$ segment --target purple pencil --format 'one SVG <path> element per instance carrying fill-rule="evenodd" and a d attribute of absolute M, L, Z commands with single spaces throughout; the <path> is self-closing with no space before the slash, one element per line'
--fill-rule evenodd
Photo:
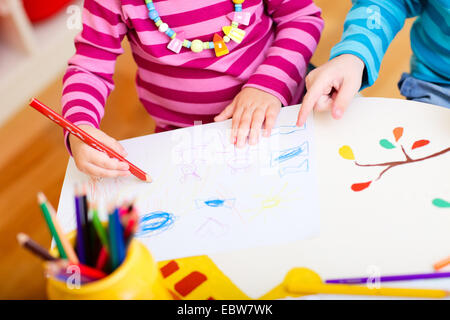
<path fill-rule="evenodd" d="M 79 263 L 86 264 L 86 255 L 85 246 L 86 246 L 84 234 L 85 217 L 82 211 L 82 199 L 81 195 L 79 195 L 77 186 L 76 188 L 75 203 L 77 228 L 76 245 L 78 257 L 80 261 L 81 262 Z"/>
<path fill-rule="evenodd" d="M 450 272 L 435 272 L 433 273 L 411 274 L 405 275 L 401 275 L 381 276 L 378 278 L 371 277 L 355 278 L 350 278 L 334 279 L 326 280 L 325 283 L 342 284 L 364 284 L 370 281 L 374 281 L 374 280 L 382 282 L 404 281 L 413 280 L 427 279 L 450 278 Z"/>

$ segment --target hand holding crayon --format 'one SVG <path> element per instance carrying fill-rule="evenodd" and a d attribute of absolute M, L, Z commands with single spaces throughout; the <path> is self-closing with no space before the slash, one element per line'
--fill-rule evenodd
<path fill-rule="evenodd" d="M 114 158 L 129 165 L 129 171 L 138 178 L 144 181 L 148 182 L 152 182 L 151 177 L 146 173 L 127 160 L 115 151 L 109 147 L 105 145 L 66 119 L 36 99 L 32 99 L 30 102 L 30 106 L 31 106 L 54 122 L 70 132 L 73 135 L 96 150 L 106 153 L 109 157 Z"/>

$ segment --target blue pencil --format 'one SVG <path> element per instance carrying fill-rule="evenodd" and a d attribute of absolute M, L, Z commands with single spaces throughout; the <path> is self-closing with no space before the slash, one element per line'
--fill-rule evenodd
<path fill-rule="evenodd" d="M 115 213 L 119 211 L 115 210 L 108 214 L 108 221 L 109 239 L 109 243 L 111 262 L 111 266 L 113 270 L 116 269 L 119 264 L 118 254 L 117 241 L 117 237 L 116 232 L 117 229 L 115 225 Z"/>
<path fill-rule="evenodd" d="M 124 232 L 123 227 L 120 221 L 119 210 L 117 207 L 114 213 L 116 232 L 117 247 L 118 257 L 118 266 L 122 263 L 125 258 L 125 251 Z"/>
<path fill-rule="evenodd" d="M 76 215 L 77 229 L 76 244 L 77 252 L 80 263 L 85 264 L 86 264 L 86 256 L 85 247 L 84 228 L 83 229 L 84 223 L 83 224 L 84 218 L 81 207 L 82 205 L 81 201 L 83 200 L 81 198 L 76 191 L 75 200 Z"/>

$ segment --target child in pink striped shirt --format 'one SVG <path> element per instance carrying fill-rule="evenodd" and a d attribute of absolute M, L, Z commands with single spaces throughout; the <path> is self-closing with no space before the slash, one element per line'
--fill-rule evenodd
<path fill-rule="evenodd" d="M 144 107 L 157 123 L 157 131 L 193 125 L 194 121 L 211 122 L 232 118 L 232 128 L 231 141 L 241 148 L 245 143 L 256 144 L 264 124 L 264 135 L 269 135 L 282 105 L 298 104 L 303 94 L 304 80 L 307 66 L 319 40 L 323 26 L 319 8 L 310 0 L 137 0 L 85 0 L 83 14 L 83 31 L 75 39 L 76 54 L 71 58 L 65 75 L 62 101 L 63 116 L 121 154 L 126 156 L 124 148 L 115 140 L 98 129 L 104 113 L 104 107 L 108 96 L 114 88 L 113 77 L 116 59 L 123 51 L 121 43 L 125 35 L 131 46 L 134 59 L 138 67 L 136 82 L 139 97 Z M 66 132 L 66 143 L 81 171 L 96 177 L 113 177 L 129 175 L 128 166 L 86 145 Z"/>

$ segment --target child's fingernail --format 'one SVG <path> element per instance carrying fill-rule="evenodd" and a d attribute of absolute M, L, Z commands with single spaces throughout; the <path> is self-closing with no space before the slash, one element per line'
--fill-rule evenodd
<path fill-rule="evenodd" d="M 334 110 L 334 114 L 335 118 L 339 119 L 340 118 L 342 117 L 342 110 L 338 108 L 335 108 Z"/>

